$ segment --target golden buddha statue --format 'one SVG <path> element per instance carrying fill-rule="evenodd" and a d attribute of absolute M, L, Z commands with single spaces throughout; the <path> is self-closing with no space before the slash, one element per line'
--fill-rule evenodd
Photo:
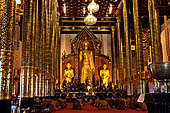
<path fill-rule="evenodd" d="M 86 38 L 83 44 L 84 46 L 84 50 L 80 51 L 79 58 L 80 63 L 82 64 L 81 73 L 81 81 L 80 79 L 81 83 L 86 83 L 86 79 L 88 79 L 88 81 L 92 83 L 93 73 L 95 70 L 95 68 L 93 58 L 93 51 L 89 50 L 88 51 L 89 42 L 87 40 Z"/>
<path fill-rule="evenodd" d="M 64 70 L 64 77 L 66 78 L 66 82 L 68 86 L 68 83 L 71 83 L 72 81 L 73 76 L 74 78 L 74 72 L 72 68 L 71 70 L 71 63 L 67 63 L 66 67 L 67 65 L 67 69 Z"/>
<path fill-rule="evenodd" d="M 109 70 L 107 69 L 107 65 L 105 64 L 104 63 L 103 68 L 104 69 L 100 70 L 100 75 L 102 79 L 102 83 L 106 88 L 108 86 L 109 78 Z"/>

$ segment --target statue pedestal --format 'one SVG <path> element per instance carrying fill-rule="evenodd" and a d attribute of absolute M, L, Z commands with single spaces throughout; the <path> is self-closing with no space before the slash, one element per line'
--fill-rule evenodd
<path fill-rule="evenodd" d="M 170 98 L 170 94 L 168 93 L 154 93 L 150 94 L 146 94 L 145 97 L 145 102 L 147 106 L 148 113 L 169 113 Z"/>

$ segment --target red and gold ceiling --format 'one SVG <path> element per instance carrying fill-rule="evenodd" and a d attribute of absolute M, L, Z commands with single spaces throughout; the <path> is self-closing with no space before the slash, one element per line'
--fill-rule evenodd
<path fill-rule="evenodd" d="M 59 0 L 59 8 L 60 16 L 63 17 L 83 17 L 87 16 L 88 13 L 87 8 L 88 4 L 92 1 L 90 0 Z M 112 14 L 108 15 L 110 17 L 114 17 L 118 6 L 119 6 L 121 0 L 95 0 L 96 3 L 99 4 L 100 9 L 99 10 L 98 12 L 94 14 L 97 17 L 106 17 L 106 12 L 109 12 L 109 7 L 111 3 L 113 6 Z M 66 4 L 66 15 L 64 14 L 63 9 L 63 4 Z M 86 7 L 86 13 L 84 16 L 83 13 L 83 7 Z"/>

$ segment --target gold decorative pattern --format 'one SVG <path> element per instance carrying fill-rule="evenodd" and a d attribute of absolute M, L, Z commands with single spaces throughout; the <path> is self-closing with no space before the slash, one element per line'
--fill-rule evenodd
<path fill-rule="evenodd" d="M 0 0 L 1 7 L 0 8 L 0 99 L 10 99 L 10 98 L 12 94 L 12 88 L 11 86 L 13 85 L 12 80 L 15 77 L 11 76 L 13 75 L 13 58 L 14 46 L 15 26 L 15 0 Z"/>

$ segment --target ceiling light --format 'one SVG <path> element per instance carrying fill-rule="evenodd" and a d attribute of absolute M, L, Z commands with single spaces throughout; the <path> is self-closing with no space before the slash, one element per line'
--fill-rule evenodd
<path fill-rule="evenodd" d="M 16 0 L 16 4 L 21 4 L 21 0 Z"/>
<path fill-rule="evenodd" d="M 106 12 L 106 17 L 108 17 L 108 12 Z"/>
<path fill-rule="evenodd" d="M 84 20 L 85 24 L 89 25 L 93 25 L 96 24 L 97 20 L 98 19 L 94 16 L 93 15 L 92 13 L 88 13 L 88 14 L 87 18 L 86 16 Z"/>
<path fill-rule="evenodd" d="M 93 25 L 96 24 L 97 20 L 97 19 L 94 15 L 93 17 L 93 13 L 100 11 L 99 10 L 99 5 L 94 2 L 96 1 L 92 0 L 93 1 L 89 4 L 87 8 L 88 8 L 88 10 L 90 13 L 89 12 L 87 18 L 86 16 L 84 20 L 85 24 L 89 25 Z"/>
<path fill-rule="evenodd" d="M 83 15 L 87 14 L 86 13 L 86 7 L 84 5 L 83 10 Z"/>
<path fill-rule="evenodd" d="M 109 10 L 109 14 L 112 14 L 112 10 L 113 10 L 112 4 L 110 4 Z"/>
<path fill-rule="evenodd" d="M 100 11 L 99 10 L 99 5 L 94 2 L 96 1 L 93 0 L 92 1 L 88 6 L 88 10 L 93 13 Z"/>
<path fill-rule="evenodd" d="M 63 11 L 66 16 L 66 4 L 64 2 L 63 7 Z"/>

